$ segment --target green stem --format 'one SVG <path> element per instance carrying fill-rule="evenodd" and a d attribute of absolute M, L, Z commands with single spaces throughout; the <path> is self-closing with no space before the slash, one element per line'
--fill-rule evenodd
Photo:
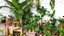
<path fill-rule="evenodd" d="M 41 16 L 41 26 L 42 24 L 42 14 Z"/>

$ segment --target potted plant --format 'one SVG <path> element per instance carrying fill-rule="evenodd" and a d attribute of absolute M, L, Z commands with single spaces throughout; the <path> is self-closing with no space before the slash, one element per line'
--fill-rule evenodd
<path fill-rule="evenodd" d="M 39 25 L 37 24 L 38 20 L 39 22 L 40 16 L 36 16 L 36 14 L 33 18 L 32 17 L 30 21 L 29 19 L 29 24 L 25 25 L 25 29 L 29 30 L 27 32 L 26 30 L 26 35 L 31 34 L 29 33 L 36 35 L 36 33 L 39 29 Z"/>
<path fill-rule="evenodd" d="M 1 23 L 6 23 L 6 18 L 8 17 L 4 16 L 3 15 Z"/>
<path fill-rule="evenodd" d="M 64 18 L 61 18 L 57 20 L 60 22 L 60 26 L 64 27 Z"/>
<path fill-rule="evenodd" d="M 14 20 L 12 15 L 8 15 L 9 17 L 7 21 L 10 23 L 14 21 Z"/>
<path fill-rule="evenodd" d="M 5 1 L 9 6 L 0 6 L 0 9 L 4 7 L 10 8 L 13 14 L 13 13 L 16 20 L 19 20 L 21 24 L 22 23 L 22 21 L 24 14 L 26 14 L 27 13 L 30 14 L 28 12 L 30 12 L 30 10 L 33 7 L 32 4 L 34 0 L 30 0 L 30 1 L 26 0 L 21 3 L 19 3 L 19 0 L 11 0 L 10 2 L 9 0 L 5 0 Z M 30 3 L 28 4 L 28 3 Z M 25 13 L 25 12 L 27 12 Z M 11 2 L 12 1 L 12 2 Z M 10 7 L 9 7 L 10 6 Z"/>

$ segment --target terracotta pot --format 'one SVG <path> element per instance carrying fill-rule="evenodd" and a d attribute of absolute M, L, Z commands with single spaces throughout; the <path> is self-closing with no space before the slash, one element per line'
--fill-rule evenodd
<path fill-rule="evenodd" d="M 60 26 L 64 27 L 64 23 L 60 23 Z"/>
<path fill-rule="evenodd" d="M 46 36 L 44 34 L 40 34 L 39 36 Z"/>
<path fill-rule="evenodd" d="M 10 18 L 6 21 L 10 23 L 12 22 L 12 19 Z"/>
<path fill-rule="evenodd" d="M 44 27 L 44 24 L 42 24 L 42 27 Z"/>
<path fill-rule="evenodd" d="M 60 36 L 58 34 L 54 34 L 51 36 Z"/>
<path fill-rule="evenodd" d="M 59 34 L 55 34 L 55 36 L 59 36 Z"/>

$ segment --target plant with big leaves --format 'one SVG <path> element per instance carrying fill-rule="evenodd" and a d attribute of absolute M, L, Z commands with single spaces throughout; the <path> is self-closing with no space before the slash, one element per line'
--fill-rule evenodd
<path fill-rule="evenodd" d="M 28 0 L 30 1 L 26 0 L 22 2 L 20 3 L 19 4 L 19 0 L 14 0 L 8 1 L 10 0 L 3 0 L 7 2 L 6 3 L 10 6 L 0 6 L 0 8 L 1 8 L 5 7 L 10 8 L 14 15 L 16 20 L 20 20 L 22 24 L 22 18 L 25 13 L 23 12 L 27 12 L 29 8 L 30 9 L 32 6 L 32 1 L 34 0 Z"/>

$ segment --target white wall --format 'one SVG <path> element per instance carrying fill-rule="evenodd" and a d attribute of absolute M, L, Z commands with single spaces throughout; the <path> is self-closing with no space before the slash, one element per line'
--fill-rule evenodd
<path fill-rule="evenodd" d="M 61 17 L 63 17 L 64 15 L 64 0 L 55 0 L 55 8 L 56 12 L 55 16 L 56 18 Z M 41 5 L 45 7 L 46 9 L 47 7 L 47 10 L 51 11 L 49 4 L 50 0 L 41 0 Z"/>
<path fill-rule="evenodd" d="M 8 8 L 2 8 L 1 10 L 0 8 L 0 13 L 1 13 L 5 16 L 11 15 L 10 14 L 10 9 Z M 0 0 L 0 6 L 2 6 L 6 5 L 4 1 L 5 0 Z"/>
<path fill-rule="evenodd" d="M 63 3 L 64 5 L 64 0 L 55 0 L 55 8 L 56 12 L 55 16 L 56 18 L 61 17 L 63 17 L 64 15 L 64 7 Z M 41 5 L 45 7 L 46 9 L 47 7 L 47 10 L 51 11 L 49 4 L 49 0 L 41 0 Z M 2 8 L 4 9 L 0 9 L 0 13 L 1 13 L 6 16 L 10 15 L 10 9 L 6 8 Z M 5 2 L 2 0 L 0 0 L 0 6 L 5 5 Z"/>

